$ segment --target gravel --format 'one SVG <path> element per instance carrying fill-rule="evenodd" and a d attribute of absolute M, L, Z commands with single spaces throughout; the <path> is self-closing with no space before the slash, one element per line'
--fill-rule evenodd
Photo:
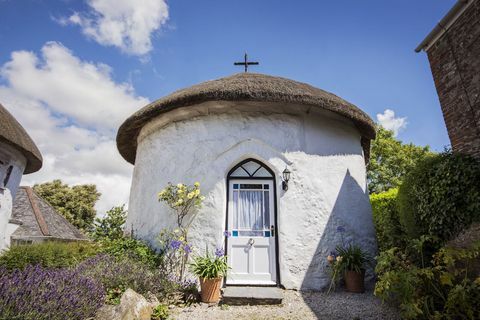
<path fill-rule="evenodd" d="M 363 294 L 356 294 L 344 292 L 336 292 L 328 294 L 321 292 L 302 292 L 285 290 L 283 304 L 276 306 L 239 306 L 196 304 L 185 308 L 176 307 L 171 310 L 172 319 L 202 320 L 219 319 L 267 319 L 271 320 L 288 319 L 363 319 L 401 319 L 397 311 L 393 308 L 384 304 L 378 299 L 374 297 L 371 291 Z"/>

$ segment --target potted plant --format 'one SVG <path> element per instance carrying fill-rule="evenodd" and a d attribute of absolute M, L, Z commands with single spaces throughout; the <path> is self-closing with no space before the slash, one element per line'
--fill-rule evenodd
<path fill-rule="evenodd" d="M 213 255 L 207 249 L 204 256 L 199 256 L 195 257 L 193 263 L 190 265 L 192 273 L 199 277 L 201 289 L 201 301 L 207 303 L 217 303 L 220 299 L 220 291 L 222 284 L 223 277 L 225 276 L 229 268 L 227 263 L 227 259 L 223 249 L 217 249 Z"/>
<path fill-rule="evenodd" d="M 342 276 L 345 282 L 346 292 L 363 293 L 365 290 L 364 281 L 365 273 L 365 269 L 371 260 L 368 254 L 358 246 L 354 245 L 351 245 L 347 247 L 338 246 L 335 253 L 330 254 L 327 258 L 332 267 L 332 281 L 328 292 L 330 292 L 335 283 L 336 283 Z"/>

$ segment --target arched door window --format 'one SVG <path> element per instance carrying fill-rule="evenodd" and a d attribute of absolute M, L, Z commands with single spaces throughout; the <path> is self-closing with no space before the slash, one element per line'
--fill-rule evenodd
<path fill-rule="evenodd" d="M 256 178 L 267 179 L 273 179 L 274 177 L 273 172 L 269 168 L 265 167 L 262 163 L 257 160 L 253 159 L 248 159 L 243 161 L 234 167 L 230 172 L 228 176 L 229 179 L 237 178 L 244 179 Z"/>

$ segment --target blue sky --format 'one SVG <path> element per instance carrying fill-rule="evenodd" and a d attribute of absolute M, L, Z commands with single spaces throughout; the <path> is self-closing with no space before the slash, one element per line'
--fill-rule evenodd
<path fill-rule="evenodd" d="M 399 130 L 399 139 L 441 150 L 449 143 L 426 54 L 413 52 L 416 46 L 454 4 L 455 0 L 273 1 L 169 1 L 165 4 L 162 0 L 96 0 L 84 1 L 0 0 L 0 100 L 28 130 L 47 158 L 45 167 L 40 173 L 25 177 L 24 181 L 31 183 L 54 179 L 56 175 L 71 183 L 96 182 L 105 194 L 109 187 L 121 184 L 124 190 L 116 197 L 104 198 L 100 211 L 127 198 L 131 168 L 115 154 L 113 139 L 118 125 L 126 116 L 147 103 L 173 91 L 196 83 L 243 71 L 231 63 L 241 59 L 245 51 L 261 64 L 251 71 L 295 79 L 334 93 L 359 106 L 376 121 L 379 114 L 390 108 L 405 128 Z M 133 21 L 132 31 L 123 27 Z M 97 160 L 99 153 L 106 163 Z M 111 160 L 105 154 L 116 158 Z"/>

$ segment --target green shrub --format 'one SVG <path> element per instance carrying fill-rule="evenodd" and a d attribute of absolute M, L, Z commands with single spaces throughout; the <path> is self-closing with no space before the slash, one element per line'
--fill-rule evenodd
<path fill-rule="evenodd" d="M 17 269 L 23 269 L 28 265 L 40 265 L 44 267 L 58 268 L 74 266 L 89 257 L 95 255 L 98 251 L 98 247 L 94 244 L 90 242 L 61 242 L 50 241 L 34 244 L 12 246 L 0 256 L 0 265 L 10 270 Z"/>
<path fill-rule="evenodd" d="M 415 169 L 408 174 L 400 187 L 398 195 L 399 219 L 407 234 L 412 239 L 417 238 L 421 235 L 435 236 L 445 242 L 470 225 L 473 221 L 480 221 L 480 164 L 474 159 L 465 155 L 448 152 L 440 154 L 426 158 L 417 165 Z"/>
<path fill-rule="evenodd" d="M 134 238 L 126 237 L 117 239 L 111 240 L 107 238 L 98 241 L 99 247 L 99 251 L 118 258 L 120 257 L 127 256 L 132 257 L 143 263 L 147 264 L 152 267 L 158 265 L 161 258 L 160 254 L 157 254 L 156 251 L 143 241 Z"/>
<path fill-rule="evenodd" d="M 403 238 L 403 232 L 399 222 L 397 203 L 398 188 L 392 188 L 385 192 L 370 195 L 370 200 L 372 207 L 374 224 L 376 229 L 377 241 L 380 252 L 396 246 L 399 246 Z"/>
<path fill-rule="evenodd" d="M 102 284 L 107 293 L 107 302 L 113 304 L 118 304 L 124 291 L 129 288 L 140 294 L 146 294 L 149 292 L 160 298 L 164 295 L 164 282 L 168 280 L 162 278 L 159 270 L 155 269 L 133 257 L 126 255 L 116 258 L 106 254 L 99 254 L 84 261 L 76 267 L 76 271 L 83 276 L 94 279 Z"/>
<path fill-rule="evenodd" d="M 124 226 L 126 221 L 127 213 L 123 205 L 121 206 L 114 207 L 107 211 L 103 218 L 95 218 L 91 235 L 93 239 L 97 240 L 101 240 L 107 238 L 111 240 L 119 239 L 124 236 Z"/>
<path fill-rule="evenodd" d="M 432 255 L 426 255 L 422 248 L 429 240 L 425 236 L 409 244 L 406 249 L 392 248 L 381 253 L 377 259 L 378 263 L 376 269 L 378 280 L 376 284 L 374 293 L 383 300 L 398 304 L 403 319 L 479 319 L 480 313 L 478 307 L 480 303 L 480 278 L 471 270 L 470 265 L 480 257 L 480 243 L 477 243 L 466 249 L 444 248 Z M 419 255 L 421 259 L 412 259 Z M 416 264 L 415 260 L 422 261 Z"/>
<path fill-rule="evenodd" d="M 161 304 L 154 308 L 151 317 L 152 320 L 167 320 L 169 317 L 169 309 L 167 305 Z"/>

